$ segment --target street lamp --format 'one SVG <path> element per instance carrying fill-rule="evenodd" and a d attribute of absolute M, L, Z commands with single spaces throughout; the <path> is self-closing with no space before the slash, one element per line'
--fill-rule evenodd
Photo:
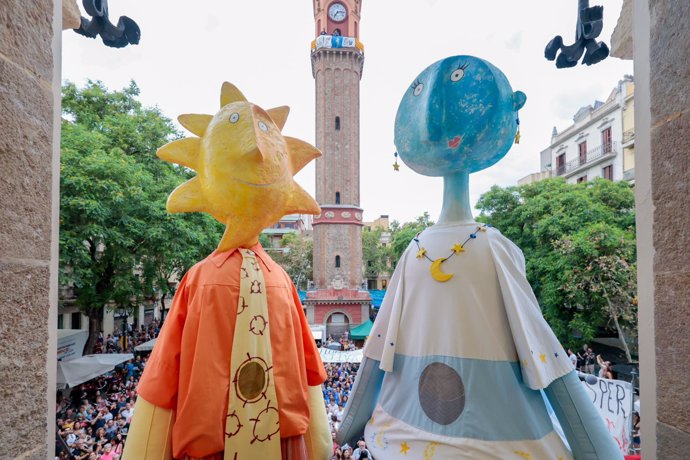
<path fill-rule="evenodd" d="M 124 318 L 122 325 L 121 347 L 123 352 L 126 352 L 127 348 L 127 323 L 128 319 L 127 310 L 126 308 L 123 308 L 121 317 Z"/>

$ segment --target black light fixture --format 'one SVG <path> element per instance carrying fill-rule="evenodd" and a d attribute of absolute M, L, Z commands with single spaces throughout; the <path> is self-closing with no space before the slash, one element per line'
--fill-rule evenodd
<path fill-rule="evenodd" d="M 83 5 L 87 13 L 91 18 L 90 20 L 82 16 L 80 28 L 74 31 L 89 38 L 95 38 L 100 35 L 104 44 L 109 47 L 120 48 L 127 46 L 129 44 L 138 44 L 140 39 L 140 29 L 136 22 L 127 16 L 121 16 L 118 20 L 117 25 L 113 25 L 110 21 L 108 11 L 108 4 L 107 0 L 83 0 Z"/>
<path fill-rule="evenodd" d="M 571 45 L 563 45 L 563 38 L 559 35 L 553 38 L 547 45 L 545 49 L 545 59 L 552 61 L 556 59 L 556 68 L 565 68 L 574 67 L 583 55 L 582 64 L 591 65 L 601 61 L 609 56 L 609 48 L 605 43 L 596 41 L 603 28 L 603 6 L 589 6 L 589 0 L 578 0 L 578 15 L 576 29 L 576 41 Z"/>

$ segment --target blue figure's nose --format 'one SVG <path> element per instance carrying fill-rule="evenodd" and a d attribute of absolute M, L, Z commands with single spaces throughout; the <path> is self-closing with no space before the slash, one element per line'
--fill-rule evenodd
<path fill-rule="evenodd" d="M 429 82 L 429 91 L 427 99 L 428 103 L 426 118 L 427 139 L 431 142 L 437 142 L 441 140 L 444 134 L 445 110 L 445 100 L 442 89 L 444 88 L 435 81 Z"/>

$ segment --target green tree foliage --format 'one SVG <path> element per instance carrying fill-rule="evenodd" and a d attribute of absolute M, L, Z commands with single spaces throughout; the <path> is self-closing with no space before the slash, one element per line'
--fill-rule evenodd
<path fill-rule="evenodd" d="M 288 233 L 281 239 L 281 247 L 285 248 L 284 252 L 271 251 L 271 257 L 283 267 L 293 281 L 298 290 L 307 288 L 308 281 L 313 280 L 313 269 L 312 265 L 313 253 L 313 240 L 297 233 Z M 267 244 L 265 248 L 271 248 Z"/>
<path fill-rule="evenodd" d="M 395 267 L 399 259 L 414 237 L 420 232 L 435 223 L 430 220 L 429 212 L 425 212 L 422 216 L 417 217 L 414 221 L 401 224 L 395 220 L 391 224 L 391 236 L 392 240 L 391 247 L 391 258 L 392 266 Z"/>
<path fill-rule="evenodd" d="M 391 272 L 391 249 L 387 247 L 381 242 L 381 238 L 384 231 L 382 228 L 370 229 L 365 228 L 362 233 L 363 264 L 366 278 L 376 278 L 377 276 Z"/>
<path fill-rule="evenodd" d="M 180 276 L 192 265 L 212 252 L 222 233 L 222 228 L 210 216 L 199 214 L 170 215 L 165 210 L 166 196 L 179 184 L 190 177 L 190 171 L 158 160 L 155 156 L 156 148 L 179 136 L 171 122 L 155 108 L 144 108 L 137 99 L 139 91 L 134 82 L 121 91 L 108 91 L 102 83 L 89 81 L 83 89 L 68 82 L 63 88 L 63 109 L 61 159 L 60 263 L 60 286 L 74 288 L 76 306 L 89 318 L 90 334 L 86 349 L 88 353 L 93 347 L 105 307 L 130 312 L 143 301 L 163 300 L 174 289 L 167 281 L 175 275 Z"/>
<path fill-rule="evenodd" d="M 628 183 L 600 179 L 580 184 L 568 184 L 561 179 L 551 179 L 522 186 L 502 188 L 496 186 L 481 197 L 476 207 L 481 211 L 480 220 L 494 226 L 523 250 L 526 260 L 527 276 L 541 305 L 544 315 L 558 337 L 567 346 L 576 347 L 579 341 L 590 341 L 601 327 L 615 328 L 630 359 L 629 345 L 636 342 L 636 273 L 634 195 Z"/>

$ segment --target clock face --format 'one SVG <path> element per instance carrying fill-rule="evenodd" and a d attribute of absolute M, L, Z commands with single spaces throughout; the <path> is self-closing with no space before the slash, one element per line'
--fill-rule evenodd
<path fill-rule="evenodd" d="M 332 3 L 328 10 L 328 14 L 330 18 L 334 21 L 338 22 L 342 22 L 346 18 L 347 14 L 346 8 L 343 4 L 339 3 Z"/>

